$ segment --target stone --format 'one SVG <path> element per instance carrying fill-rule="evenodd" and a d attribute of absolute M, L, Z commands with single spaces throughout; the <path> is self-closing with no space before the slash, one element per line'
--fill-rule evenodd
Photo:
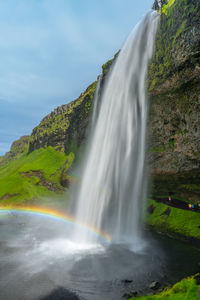
<path fill-rule="evenodd" d="M 133 280 L 126 279 L 121 281 L 125 284 L 129 284 L 133 282 Z"/>
<path fill-rule="evenodd" d="M 171 210 L 172 209 L 168 208 L 160 215 L 165 215 L 169 216 L 171 212 Z"/>
<path fill-rule="evenodd" d="M 152 9 L 156 10 L 160 10 L 163 4 L 166 4 L 166 0 L 155 0 L 153 5 L 152 8 Z"/>
<path fill-rule="evenodd" d="M 149 287 L 150 289 L 155 290 L 159 289 L 160 287 L 160 283 L 156 281 L 155 281 L 153 282 L 149 285 Z"/>
<path fill-rule="evenodd" d="M 132 291 L 134 292 L 126 293 L 123 295 L 123 298 L 125 298 L 128 299 L 126 298 L 137 297 L 138 296 L 138 292 L 136 291 Z"/>
<path fill-rule="evenodd" d="M 200 275 L 198 274 L 194 276 L 194 279 L 196 279 L 196 282 L 199 286 L 200 284 Z M 199 265 L 199 264 L 198 263 L 198 265 Z"/>
<path fill-rule="evenodd" d="M 154 210 L 155 210 L 155 206 L 153 204 L 149 206 L 147 210 L 149 214 L 153 214 Z"/>

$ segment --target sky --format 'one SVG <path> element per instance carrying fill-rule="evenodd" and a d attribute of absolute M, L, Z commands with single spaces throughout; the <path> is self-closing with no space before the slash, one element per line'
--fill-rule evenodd
<path fill-rule="evenodd" d="M 38 125 L 42 118 L 58 106 L 69 102 L 75 99 L 94 81 L 101 72 L 101 66 L 115 54 L 122 46 L 132 29 L 152 7 L 153 0 L 33 0 L 0 0 L 0 156 L 8 151 L 13 141 L 24 135 L 29 135 L 34 127 Z"/>

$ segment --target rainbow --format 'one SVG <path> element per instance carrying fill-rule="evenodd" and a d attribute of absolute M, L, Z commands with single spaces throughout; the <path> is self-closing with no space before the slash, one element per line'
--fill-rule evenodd
<path fill-rule="evenodd" d="M 72 216 L 68 214 L 58 210 L 50 208 L 37 206 L 2 206 L 4 207 L 0 207 L 0 214 L 5 213 L 22 213 L 36 215 L 40 216 L 49 217 L 59 220 L 66 221 L 66 222 L 71 224 L 80 226 L 88 230 L 92 233 L 102 238 L 106 241 L 110 243 L 111 242 L 111 238 L 108 234 L 103 231 L 98 229 L 93 226 L 84 223 L 77 220 Z"/>

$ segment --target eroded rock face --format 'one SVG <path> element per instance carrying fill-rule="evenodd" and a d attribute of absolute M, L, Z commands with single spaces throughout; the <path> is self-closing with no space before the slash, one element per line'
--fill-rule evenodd
<path fill-rule="evenodd" d="M 196 82 L 191 86 L 186 85 L 174 91 L 168 91 L 168 93 L 153 95 L 151 97 L 149 127 L 150 144 L 149 142 L 149 155 L 152 166 L 152 172 L 155 174 L 170 174 L 198 169 L 200 162 L 200 134 L 199 130 L 200 126 L 200 83 Z"/>
<path fill-rule="evenodd" d="M 166 15 L 162 14 L 157 36 L 155 54 L 151 62 L 149 70 L 149 91 L 150 113 L 148 128 L 149 128 L 149 158 L 151 165 L 151 172 L 155 177 L 153 188 L 155 193 L 166 193 L 172 190 L 179 195 L 187 198 L 192 197 L 200 201 L 200 191 L 198 187 L 200 172 L 200 64 L 200 2 L 196 0 L 185 1 L 181 0 L 175 0 L 175 2 L 169 9 Z"/>
<path fill-rule="evenodd" d="M 152 8 L 152 9 L 156 10 L 160 10 L 163 4 L 166 4 L 167 0 L 155 0 L 153 5 Z"/>
<path fill-rule="evenodd" d="M 39 125 L 33 129 L 30 139 L 29 152 L 31 152 L 42 147 L 52 146 L 59 150 L 64 151 L 67 153 L 71 151 L 76 153 L 85 142 L 87 138 L 90 123 L 91 119 L 91 114 L 93 103 L 97 82 L 93 82 L 79 97 L 79 98 L 65 105 L 59 106 L 52 112 L 43 118 Z M 115 55 L 113 59 L 110 60 L 102 66 L 102 77 L 100 89 L 102 93 L 105 79 L 113 63 L 117 57 L 119 50 Z"/>
<path fill-rule="evenodd" d="M 42 147 L 51 146 L 55 147 L 58 150 L 62 150 L 67 153 L 75 149 L 80 147 L 83 142 L 85 141 L 89 124 L 90 119 L 90 115 L 92 103 L 96 86 L 96 81 L 90 86 L 89 86 L 85 92 L 81 94 L 77 100 L 73 101 L 69 104 L 63 105 L 57 108 L 43 119 L 38 126 L 34 128 L 31 135 L 29 148 L 29 152 L 33 151 Z"/>

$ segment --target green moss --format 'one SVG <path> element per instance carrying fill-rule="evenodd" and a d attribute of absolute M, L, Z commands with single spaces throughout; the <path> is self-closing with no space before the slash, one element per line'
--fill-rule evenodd
<path fill-rule="evenodd" d="M 120 53 L 120 49 L 114 56 L 114 58 L 113 58 L 108 61 L 103 65 L 102 66 L 103 75 L 106 75 L 110 69 L 111 66 L 119 54 Z"/>
<path fill-rule="evenodd" d="M 200 185 L 194 184 L 181 184 L 183 185 L 179 185 L 179 188 L 184 190 L 188 190 L 190 192 L 195 192 L 199 191 L 200 193 Z"/>
<path fill-rule="evenodd" d="M 200 2 L 193 0 L 188 1 L 184 0 L 169 0 L 166 5 L 163 5 L 162 10 L 155 43 L 155 51 L 152 58 L 149 66 L 148 81 L 149 90 L 152 91 L 158 86 L 163 83 L 168 79 L 170 79 L 174 74 L 179 73 L 183 78 L 185 70 L 183 70 L 178 66 L 174 63 L 174 54 L 179 53 L 179 49 L 181 45 L 179 41 L 180 36 L 187 30 L 188 32 L 193 29 L 193 24 L 197 24 L 200 17 Z M 199 61 L 199 57 L 195 60 Z M 187 68 L 187 65 L 184 66 Z M 192 64 L 192 57 L 191 62 Z"/>
<path fill-rule="evenodd" d="M 70 167 L 73 161 L 73 154 L 70 153 L 68 156 L 62 152 L 57 152 L 53 147 L 46 147 L 48 148 L 36 150 L 29 154 L 25 154 L 3 166 L 0 166 L 0 203 L 3 204 L 13 203 L 17 204 L 26 202 L 42 196 L 55 196 L 57 192 L 62 191 L 62 188 L 59 181 L 59 176 L 62 171 L 63 165 L 65 166 L 65 170 Z M 56 191 L 52 191 L 46 186 L 41 183 L 41 179 L 39 175 L 35 175 L 34 171 L 37 171 L 41 173 L 42 179 L 46 181 L 51 185 L 55 186 Z M 65 163 L 67 159 L 66 166 Z"/>
<path fill-rule="evenodd" d="M 155 175 L 153 179 L 152 185 L 152 189 L 153 193 L 156 197 L 167 198 L 170 192 L 173 192 L 174 197 L 183 201 L 193 203 L 200 202 L 199 175 L 200 177 L 199 171 L 200 173 L 199 169 L 194 170 L 175 174 L 167 174 L 169 175 L 163 174 Z"/>
<path fill-rule="evenodd" d="M 178 234 L 184 236 L 188 238 L 195 238 L 200 239 L 200 217 L 199 213 L 190 211 L 188 210 L 184 210 L 172 207 L 170 207 L 171 212 L 169 216 L 165 215 L 163 215 L 163 213 L 169 206 L 165 204 L 156 202 L 155 200 L 149 200 L 147 205 L 151 205 L 153 204 L 155 208 L 152 214 L 148 214 L 147 217 L 147 224 L 160 231 Z"/>
<path fill-rule="evenodd" d="M 87 118 L 92 108 L 92 102 L 93 98 L 96 88 L 97 82 L 94 82 L 87 88 L 85 92 L 81 94 L 79 98 L 64 106 L 49 115 L 42 120 L 38 126 L 34 128 L 30 139 L 30 143 L 29 152 L 33 151 L 35 148 L 35 144 L 40 147 L 51 146 L 55 147 L 59 150 L 64 150 L 63 145 L 59 145 L 59 141 L 66 136 L 73 124 L 77 120 L 82 120 Z"/>
<path fill-rule="evenodd" d="M 175 0 L 168 0 L 168 3 L 162 6 L 162 14 L 163 12 L 166 16 L 167 15 L 168 9 L 174 4 Z"/>
<path fill-rule="evenodd" d="M 197 283 L 197 280 L 193 277 L 186 278 L 172 286 L 171 288 L 168 288 L 161 293 L 156 295 L 149 295 L 142 297 L 132 298 L 132 300 L 136 299 L 143 300 L 191 300 L 198 300 L 199 298 L 198 293 L 200 289 L 200 287 Z"/>
<path fill-rule="evenodd" d="M 166 148 L 164 144 L 163 146 L 155 148 L 152 148 L 148 151 L 153 152 L 165 152 L 166 150 Z"/>
<path fill-rule="evenodd" d="M 172 150 L 176 149 L 175 148 L 175 139 L 173 138 L 169 140 L 169 148 Z"/>
<path fill-rule="evenodd" d="M 173 43 L 174 44 L 178 38 L 182 33 L 185 29 L 186 28 L 187 20 L 186 21 L 185 19 L 179 27 L 174 38 Z"/>
<path fill-rule="evenodd" d="M 112 59 L 108 61 L 103 65 L 102 64 L 102 69 L 104 74 L 108 74 L 106 73 L 108 72 L 111 65 L 113 61 L 113 59 Z"/>

